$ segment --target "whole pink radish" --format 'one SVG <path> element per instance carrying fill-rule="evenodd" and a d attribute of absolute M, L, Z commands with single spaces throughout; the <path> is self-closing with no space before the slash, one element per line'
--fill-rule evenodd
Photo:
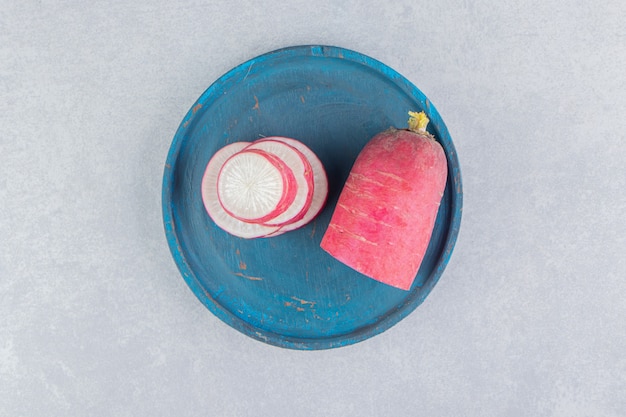
<path fill-rule="evenodd" d="M 447 175 L 447 162 L 443 147 L 425 130 L 429 121 L 424 112 L 418 113 L 410 112 L 409 129 L 398 129 L 392 128 L 377 135 L 363 148 L 356 160 L 341 193 L 329 225 L 321 241 L 321 248 L 338 260 L 366 276 L 395 287 L 408 290 L 414 281 L 427 249 L 445 187 Z"/>

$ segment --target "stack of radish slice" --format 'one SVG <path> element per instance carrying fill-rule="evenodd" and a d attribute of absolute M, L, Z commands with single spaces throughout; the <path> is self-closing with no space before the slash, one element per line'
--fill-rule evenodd
<path fill-rule="evenodd" d="M 207 166 L 202 181 L 202 196 L 205 209 L 216 225 L 232 235 L 247 239 L 274 236 L 299 228 L 309 223 L 320 212 L 326 201 L 328 190 L 328 181 L 323 165 L 314 152 L 298 140 L 282 137 L 268 137 L 252 142 L 237 142 L 224 146 L 212 157 Z"/>

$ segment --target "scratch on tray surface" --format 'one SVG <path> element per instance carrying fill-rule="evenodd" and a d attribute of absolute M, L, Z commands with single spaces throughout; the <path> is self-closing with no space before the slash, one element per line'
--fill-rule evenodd
<path fill-rule="evenodd" d="M 242 273 L 232 273 L 236 276 L 242 277 L 253 281 L 262 281 L 263 279 L 264 278 L 252 276 L 246 275 Z"/>
<path fill-rule="evenodd" d="M 197 104 L 197 105 L 193 107 L 192 112 L 194 114 L 199 110 L 202 108 L 202 104 L 200 103 Z"/>
<path fill-rule="evenodd" d="M 316 303 L 317 302 L 305 300 L 294 296 L 291 297 L 292 300 L 300 302 L 300 304 L 305 305 L 305 304 L 311 306 L 309 307 L 314 307 Z"/>
<path fill-rule="evenodd" d="M 294 307 L 297 311 L 301 312 L 306 310 L 302 307 L 298 306 L 294 303 L 287 301 L 283 303 L 285 304 L 284 305 L 288 307 Z"/>
<path fill-rule="evenodd" d="M 254 95 L 255 104 L 252 109 L 255 110 L 260 110 L 259 103 L 259 101 L 256 95 Z"/>
<path fill-rule="evenodd" d="M 245 81 L 250 73 L 252 66 L 253 68 L 254 63 L 253 61 L 249 67 L 242 81 Z"/>
<path fill-rule="evenodd" d="M 240 270 L 245 270 L 247 269 L 247 265 L 241 258 L 241 253 L 239 249 L 240 248 L 236 248 L 235 252 L 237 256 L 238 258 L 239 256 L 239 263 L 238 265 Z"/>
<path fill-rule="evenodd" d="M 258 337 L 267 342 L 268 341 L 268 337 L 263 334 L 260 332 L 256 331 L 255 333 Z"/>

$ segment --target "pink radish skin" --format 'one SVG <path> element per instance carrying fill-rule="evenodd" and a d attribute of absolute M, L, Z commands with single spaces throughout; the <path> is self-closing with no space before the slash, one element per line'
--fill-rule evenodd
<path fill-rule="evenodd" d="M 313 195 L 308 210 L 301 219 L 289 224 L 284 225 L 276 232 L 273 235 L 281 234 L 290 231 L 295 230 L 306 225 L 310 222 L 320 213 L 326 202 L 328 194 L 328 179 L 323 164 L 312 150 L 303 143 L 295 139 L 283 137 L 270 137 L 266 138 L 283 142 L 299 150 L 310 163 L 313 176 Z"/>
<path fill-rule="evenodd" d="M 224 163 L 218 175 L 217 187 L 219 201 L 225 211 L 232 216 L 244 222 L 265 224 L 269 226 L 268 222 L 281 215 L 292 205 L 297 195 L 299 185 L 292 169 L 283 159 L 271 153 L 258 149 L 252 149 L 249 145 L 241 151 L 234 154 Z M 231 191 L 233 180 L 238 184 L 235 188 Z"/>
<path fill-rule="evenodd" d="M 263 221 L 264 224 L 270 226 L 282 226 L 296 221 L 302 219 L 308 210 L 312 199 L 314 186 L 312 169 L 310 164 L 304 155 L 295 148 L 283 142 L 265 138 L 254 142 L 243 151 L 256 150 L 260 150 L 275 155 L 283 161 L 293 172 L 297 189 L 295 196 L 291 205 L 279 215 L 267 221 Z"/>
<path fill-rule="evenodd" d="M 264 237 L 276 232 L 279 228 L 244 222 L 233 217 L 225 211 L 219 201 L 217 193 L 217 179 L 220 171 L 224 163 L 233 155 L 241 151 L 251 143 L 247 142 L 236 142 L 225 146 L 216 152 L 207 165 L 202 181 L 201 190 L 203 203 L 208 214 L 218 227 L 235 236 L 248 239 Z"/>
<path fill-rule="evenodd" d="M 413 130 L 390 129 L 377 135 L 366 145 L 357 158 L 341 193 L 327 230 L 321 240 L 321 248 L 338 260 L 366 276 L 395 287 L 408 291 L 416 277 L 429 243 L 446 182 L 447 174 L 447 162 L 443 149 L 425 129 L 428 120 L 424 114 L 411 113 L 412 117 L 409 123 Z"/>

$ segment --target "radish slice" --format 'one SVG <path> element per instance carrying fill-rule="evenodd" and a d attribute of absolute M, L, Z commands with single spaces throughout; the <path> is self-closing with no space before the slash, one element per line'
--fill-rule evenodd
<path fill-rule="evenodd" d="M 203 176 L 201 188 L 203 203 L 208 214 L 218 227 L 231 234 L 238 237 L 249 239 L 267 236 L 277 231 L 280 228 L 251 223 L 244 222 L 233 217 L 225 211 L 219 201 L 217 189 L 218 176 L 224 163 L 231 157 L 246 148 L 250 143 L 248 142 L 235 142 L 224 147 L 217 151 L 210 160 Z"/>
<path fill-rule="evenodd" d="M 310 164 L 312 169 L 314 185 L 314 190 L 310 206 L 305 215 L 299 220 L 293 223 L 284 225 L 276 232 L 271 235 L 273 236 L 305 226 L 319 214 L 323 207 L 326 201 L 328 193 L 328 179 L 323 165 L 315 153 L 303 143 L 295 139 L 283 137 L 267 137 L 266 140 L 271 140 L 283 142 L 295 148 L 303 154 Z"/>
<path fill-rule="evenodd" d="M 218 176 L 217 185 L 218 199 L 227 213 L 241 221 L 253 223 L 264 223 L 271 220 L 285 212 L 292 204 L 297 194 L 297 183 L 291 168 L 277 156 L 258 149 L 253 149 L 249 146 L 243 150 L 231 156 L 223 165 Z"/>
<path fill-rule="evenodd" d="M 255 141 L 243 151 L 259 150 L 275 155 L 289 167 L 294 174 L 296 185 L 296 192 L 292 204 L 282 213 L 268 221 L 264 221 L 264 224 L 271 226 L 282 226 L 289 223 L 292 223 L 303 218 L 307 212 L 312 200 L 314 188 L 312 168 L 306 157 L 302 153 L 292 146 L 281 141 L 277 141 L 268 138 Z"/>

